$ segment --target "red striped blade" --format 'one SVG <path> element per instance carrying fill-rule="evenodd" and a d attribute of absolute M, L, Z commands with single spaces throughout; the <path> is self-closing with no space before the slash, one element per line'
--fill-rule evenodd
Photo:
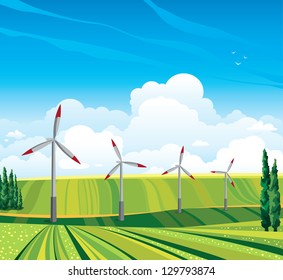
<path fill-rule="evenodd" d="M 112 145 L 117 156 L 120 160 L 121 162 L 122 160 L 122 158 L 118 148 L 115 142 L 111 139 L 112 143 Z"/>
<path fill-rule="evenodd" d="M 55 140 L 56 143 L 59 148 L 69 157 L 76 162 L 80 164 L 80 162 L 74 154 L 62 144 Z"/>
<path fill-rule="evenodd" d="M 233 187 L 235 187 L 234 183 L 232 179 L 228 173 L 227 172 L 227 176 L 229 181 Z"/>
<path fill-rule="evenodd" d="M 165 175 L 177 169 L 179 167 L 177 166 L 174 167 L 169 169 L 161 174 L 161 175 Z"/>
<path fill-rule="evenodd" d="M 221 174 L 225 174 L 227 172 L 221 171 L 211 171 L 211 173 Z"/>
<path fill-rule="evenodd" d="M 234 160 L 233 158 L 229 165 L 227 169 L 227 171 L 228 173 L 231 168 L 233 164 Z"/>
<path fill-rule="evenodd" d="M 22 156 L 30 154 L 35 152 L 45 147 L 52 142 L 52 139 L 48 140 L 39 144 L 28 150 L 24 153 L 23 152 Z"/>
<path fill-rule="evenodd" d="M 142 168 L 146 168 L 147 167 L 143 165 L 135 162 L 123 161 L 123 163 L 124 163 L 131 166 Z"/>
<path fill-rule="evenodd" d="M 107 175 L 104 180 L 106 180 L 117 170 L 121 163 L 118 163 L 117 165 L 113 167 Z"/>
<path fill-rule="evenodd" d="M 59 124 L 60 124 L 61 114 L 61 105 L 59 105 L 59 106 L 56 113 L 54 122 L 53 133 L 53 137 L 55 138 L 58 132 Z"/>
<path fill-rule="evenodd" d="M 179 164 L 181 165 L 183 159 L 184 153 L 184 145 L 181 150 L 179 160 Z"/>
<path fill-rule="evenodd" d="M 185 174 L 186 173 L 191 179 L 195 180 L 195 179 L 192 174 L 187 171 L 186 169 L 181 166 L 181 168 Z"/>

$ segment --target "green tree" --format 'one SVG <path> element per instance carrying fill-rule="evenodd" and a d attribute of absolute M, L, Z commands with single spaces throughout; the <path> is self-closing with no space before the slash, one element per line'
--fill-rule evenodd
<path fill-rule="evenodd" d="M 280 224 L 280 210 L 281 212 L 280 197 L 279 187 L 278 176 L 277 163 L 275 158 L 274 163 L 271 172 L 271 180 L 269 190 L 269 206 L 270 210 L 269 215 L 270 213 L 271 226 L 273 227 L 274 231 L 276 231 Z"/>
<path fill-rule="evenodd" d="M 2 195 L 1 197 L 2 189 L 2 178 L 0 174 L 0 209 L 2 209 Z"/>
<path fill-rule="evenodd" d="M 270 172 L 268 162 L 268 156 L 266 151 L 264 148 L 263 152 L 262 163 L 262 170 L 261 185 L 262 191 L 261 189 L 260 202 L 261 222 L 262 227 L 267 231 L 268 231 L 268 229 L 271 224 L 269 213 L 269 197 L 268 193 L 270 182 Z"/>
<path fill-rule="evenodd" d="M 2 189 L 1 192 L 0 196 L 1 194 L 2 205 L 2 209 L 6 210 L 8 207 L 8 184 L 7 171 L 5 167 L 3 169 Z"/>
<path fill-rule="evenodd" d="M 14 185 L 14 189 L 13 204 L 13 208 L 16 209 L 18 208 L 18 203 L 19 193 L 17 181 L 17 177 L 15 174 Z"/>
<path fill-rule="evenodd" d="M 19 187 L 18 192 L 18 202 L 17 209 L 19 210 L 23 208 L 23 203 L 21 190 Z"/>
<path fill-rule="evenodd" d="M 8 188 L 8 207 L 9 209 L 13 209 L 14 207 L 14 194 L 15 190 L 14 181 L 14 177 L 13 170 L 11 170 L 9 175 Z"/>

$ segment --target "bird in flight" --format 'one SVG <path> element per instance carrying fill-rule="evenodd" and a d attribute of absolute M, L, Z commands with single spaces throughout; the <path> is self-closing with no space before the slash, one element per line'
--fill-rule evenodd
<path fill-rule="evenodd" d="M 245 59 L 249 58 L 248 57 L 244 55 L 243 58 Z"/>
<path fill-rule="evenodd" d="M 241 65 L 241 62 L 236 62 L 235 60 L 235 64 L 238 66 Z"/>
<path fill-rule="evenodd" d="M 236 51 L 231 51 L 232 54 L 236 54 Z"/>

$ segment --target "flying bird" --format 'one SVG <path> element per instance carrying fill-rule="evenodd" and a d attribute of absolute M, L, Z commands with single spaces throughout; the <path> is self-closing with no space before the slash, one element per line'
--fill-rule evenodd
<path fill-rule="evenodd" d="M 245 59 L 249 58 L 248 57 L 244 55 L 243 58 Z"/>
<path fill-rule="evenodd" d="M 241 65 L 241 62 L 236 62 L 235 60 L 235 64 L 238 66 Z"/>
<path fill-rule="evenodd" d="M 231 51 L 232 54 L 236 54 L 236 51 Z"/>

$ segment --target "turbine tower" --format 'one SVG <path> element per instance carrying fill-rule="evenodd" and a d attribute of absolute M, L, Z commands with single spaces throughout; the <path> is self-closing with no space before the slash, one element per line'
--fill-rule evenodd
<path fill-rule="evenodd" d="M 211 171 L 211 173 L 225 174 L 224 175 L 224 210 L 228 210 L 228 202 L 227 185 L 227 177 L 229 181 L 234 188 L 234 183 L 228 172 L 229 172 L 233 164 L 234 160 L 233 158 L 229 165 L 227 169 L 227 171 Z"/>
<path fill-rule="evenodd" d="M 119 160 L 112 170 L 108 173 L 104 180 L 107 180 L 120 166 L 120 189 L 119 208 L 119 219 L 120 221 L 124 221 L 124 202 L 123 183 L 123 164 L 141 168 L 145 168 L 147 167 L 143 165 L 135 162 L 123 161 L 120 153 L 118 148 L 113 140 L 111 139 L 114 150 Z"/>
<path fill-rule="evenodd" d="M 169 169 L 163 173 L 161 174 L 163 175 L 167 174 L 177 169 L 178 169 L 178 213 L 181 213 L 182 211 L 181 194 L 181 170 L 185 173 L 191 178 L 194 180 L 196 179 L 184 168 L 181 165 L 183 159 L 184 153 L 184 145 L 181 150 L 179 160 L 179 164 L 174 167 Z"/>
<path fill-rule="evenodd" d="M 79 160 L 72 154 L 70 150 L 69 150 L 62 144 L 57 141 L 56 138 L 58 130 L 61 117 L 61 105 L 60 105 L 57 110 L 57 111 L 54 122 L 53 131 L 53 138 L 47 138 L 46 141 L 39 144 L 28 150 L 24 153 L 23 152 L 22 156 L 30 154 L 35 152 L 45 147 L 50 144 L 51 144 L 51 181 L 52 181 L 51 186 L 51 217 L 50 219 L 52 223 L 56 222 L 57 220 L 57 212 L 56 191 L 56 145 L 69 157 L 76 162 L 80 164 Z"/>

